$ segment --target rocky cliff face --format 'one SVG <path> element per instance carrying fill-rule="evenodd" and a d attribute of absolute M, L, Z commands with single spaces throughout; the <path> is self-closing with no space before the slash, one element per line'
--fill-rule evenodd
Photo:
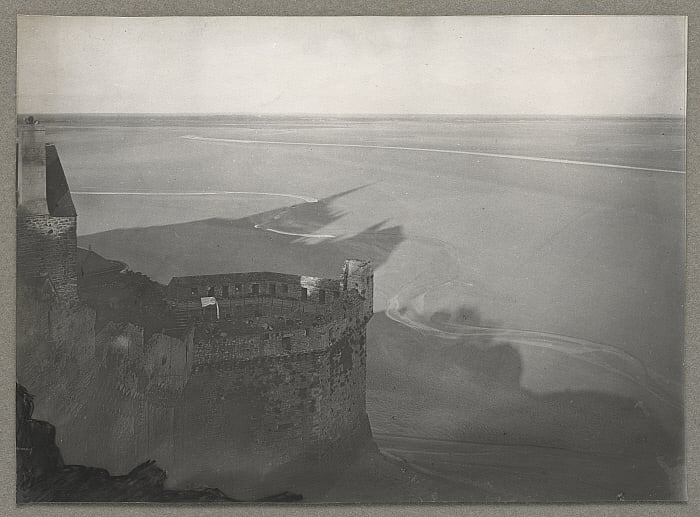
<path fill-rule="evenodd" d="M 65 465 L 55 441 L 55 427 L 49 423 L 32 419 L 34 403 L 33 398 L 22 385 L 16 384 L 16 399 L 17 503 L 42 502 L 237 502 L 217 489 L 207 488 L 188 490 L 169 490 L 164 488 L 167 473 L 152 461 L 145 461 L 123 476 L 112 476 L 107 470 L 77 465 Z M 301 495 L 286 492 L 261 499 L 257 502 L 291 502 L 301 500 Z"/>

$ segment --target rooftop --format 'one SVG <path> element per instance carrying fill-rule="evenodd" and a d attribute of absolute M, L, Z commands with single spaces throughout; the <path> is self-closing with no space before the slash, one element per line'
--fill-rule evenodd
<path fill-rule="evenodd" d="M 77 213 L 73 203 L 69 188 L 56 148 L 52 143 L 45 146 L 46 152 L 46 196 L 49 214 L 55 217 L 76 217 Z"/>

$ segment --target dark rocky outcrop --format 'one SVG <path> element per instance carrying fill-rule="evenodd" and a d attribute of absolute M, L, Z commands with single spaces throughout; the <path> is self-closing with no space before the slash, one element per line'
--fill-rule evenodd
<path fill-rule="evenodd" d="M 187 490 L 173 490 L 165 489 L 166 472 L 150 460 L 137 466 L 126 475 L 112 476 L 107 470 L 78 465 L 65 465 L 55 441 L 55 428 L 50 423 L 32 419 L 33 398 L 22 385 L 16 384 L 16 395 L 17 503 L 40 502 L 241 502 L 227 496 L 216 488 L 206 488 Z M 292 502 L 302 500 L 302 495 L 287 492 L 259 499 L 255 502 Z"/>

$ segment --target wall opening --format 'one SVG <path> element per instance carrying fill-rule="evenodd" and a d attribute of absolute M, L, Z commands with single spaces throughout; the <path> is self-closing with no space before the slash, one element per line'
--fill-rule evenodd
<path fill-rule="evenodd" d="M 269 286 L 269 294 L 272 296 L 276 296 L 276 284 L 272 283 L 270 283 Z"/>
<path fill-rule="evenodd" d="M 307 301 L 308 297 L 308 292 L 307 288 L 301 288 L 301 300 L 303 301 Z"/>
<path fill-rule="evenodd" d="M 325 290 L 321 289 L 318 293 L 319 301 L 320 304 L 325 304 L 326 302 L 326 294 Z"/>
<path fill-rule="evenodd" d="M 254 295 L 258 295 L 259 293 L 259 285 L 257 284 L 251 284 L 251 293 Z"/>

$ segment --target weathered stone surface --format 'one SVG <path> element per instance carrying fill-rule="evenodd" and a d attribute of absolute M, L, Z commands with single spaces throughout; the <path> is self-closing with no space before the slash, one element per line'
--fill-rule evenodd
<path fill-rule="evenodd" d="M 238 502 L 214 487 L 188 490 L 166 490 L 164 486 L 167 476 L 165 471 L 150 460 L 140 464 L 123 476 L 113 476 L 105 469 L 75 465 L 65 465 L 55 441 L 55 427 L 49 423 L 32 419 L 34 403 L 32 397 L 23 386 L 16 384 L 16 397 L 17 503 L 44 502 Z M 284 492 L 262 498 L 257 502 L 292 502 L 302 500 L 302 495 L 289 492 Z"/>
<path fill-rule="evenodd" d="M 289 466 L 296 464 L 310 468 L 331 458 L 340 450 L 352 450 L 371 440 L 365 405 L 366 349 L 366 324 L 371 316 L 372 274 L 370 264 L 362 263 L 362 270 L 352 270 L 354 277 L 349 282 L 263 273 L 248 273 L 241 275 L 216 275 L 175 279 L 171 283 L 172 304 L 189 311 L 194 329 L 192 371 L 181 403 L 175 410 L 175 453 L 173 468 L 178 478 L 196 473 L 196 480 L 226 472 L 250 479 L 263 478 L 278 470 L 294 471 Z M 225 319 L 218 320 L 191 297 L 225 292 L 229 297 L 218 300 Z M 319 299 L 318 292 L 302 301 L 297 290 L 303 285 L 310 291 L 314 286 L 335 287 L 337 295 Z M 240 283 L 241 291 L 223 290 L 222 286 Z M 255 296 L 248 287 L 252 278 L 258 286 Z M 284 291 L 278 286 L 283 282 L 288 283 Z M 273 296 L 268 286 L 274 283 Z"/>
<path fill-rule="evenodd" d="M 373 279 L 371 263 L 349 259 L 337 279 L 264 272 L 254 272 L 173 278 L 166 289 L 139 274 L 111 269 L 92 280 L 82 275 L 83 289 L 95 310 L 84 305 L 78 293 L 76 215 L 56 148 L 44 145 L 42 129 L 31 124 L 22 134 L 18 148 L 19 200 L 17 224 L 17 376 L 38 396 L 37 415 L 60 426 L 56 438 L 68 461 L 82 462 L 120 472 L 150 456 L 182 476 L 222 471 L 255 477 L 296 464 L 309 465 L 327 460 L 335 453 L 366 442 L 371 436 L 365 409 L 366 345 L 365 327 L 372 315 Z M 105 471 L 79 469 L 71 473 L 77 479 L 108 479 Z M 53 444 L 55 429 L 34 422 L 32 432 Z M 217 297 L 219 318 L 214 307 L 201 308 L 201 297 Z M 47 472 L 53 467 L 36 464 L 29 470 Z M 95 337 L 96 309 L 100 330 Z"/>
<path fill-rule="evenodd" d="M 17 271 L 18 283 L 28 278 L 46 276 L 51 279 L 60 298 L 67 303 L 74 303 L 78 301 L 76 268 L 77 256 L 76 217 L 55 217 L 48 215 L 26 215 L 18 214 L 16 229 L 17 233 Z"/>

